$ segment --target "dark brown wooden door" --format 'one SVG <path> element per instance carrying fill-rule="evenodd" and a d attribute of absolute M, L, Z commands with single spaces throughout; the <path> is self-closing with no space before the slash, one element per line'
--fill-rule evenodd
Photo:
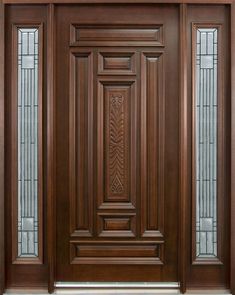
<path fill-rule="evenodd" d="M 59 6 L 57 11 L 56 112 L 56 177 L 57 229 L 57 281 L 138 281 L 177 282 L 178 254 L 178 154 L 178 104 L 179 22 L 178 7 L 173 5 L 162 6 L 142 5 L 134 6 L 83 5 L 79 6 Z"/>

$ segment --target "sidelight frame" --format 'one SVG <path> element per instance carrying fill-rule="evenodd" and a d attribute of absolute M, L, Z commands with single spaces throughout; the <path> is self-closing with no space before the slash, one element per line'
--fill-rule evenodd
<path fill-rule="evenodd" d="M 231 194 L 230 206 L 231 204 L 230 219 L 231 228 L 230 237 L 230 286 L 232 294 L 235 294 L 235 184 L 235 53 L 235 0 L 131 0 L 0 0 L 0 275 L 0 295 L 5 291 L 5 275 L 6 271 L 5 262 L 5 236 L 7 233 L 5 226 L 5 191 L 4 193 L 5 165 L 4 159 L 5 151 L 5 112 L 4 108 L 5 102 L 5 80 L 4 76 L 5 68 L 5 32 L 4 28 L 5 18 L 5 5 L 12 4 L 46 4 L 48 13 L 47 58 L 47 74 L 48 78 L 47 97 L 47 162 L 46 166 L 48 181 L 46 190 L 47 194 L 47 243 L 45 251 L 48 253 L 48 290 L 51 294 L 54 290 L 56 257 L 54 252 L 55 242 L 55 206 L 54 193 L 55 189 L 54 185 L 55 153 L 55 113 L 54 111 L 55 103 L 55 12 L 56 4 L 78 4 L 87 3 L 114 4 L 128 3 L 138 4 L 156 4 L 160 3 L 169 4 L 179 4 L 180 12 L 180 67 L 179 71 L 180 83 L 180 93 L 179 97 L 180 107 L 180 132 L 179 136 L 180 144 L 180 177 L 179 181 L 180 189 L 179 208 L 180 208 L 179 231 L 180 235 L 179 242 L 179 273 L 180 289 L 183 294 L 186 290 L 187 262 L 186 262 L 188 254 L 186 238 L 187 234 L 187 214 L 190 205 L 188 202 L 190 195 L 190 190 L 188 174 L 191 160 L 189 155 L 188 148 L 190 142 L 189 117 L 188 113 L 189 107 L 187 96 L 187 68 L 188 64 L 187 55 L 187 4 L 226 4 L 230 6 L 231 28 L 230 36 L 231 40 L 231 116 Z"/>

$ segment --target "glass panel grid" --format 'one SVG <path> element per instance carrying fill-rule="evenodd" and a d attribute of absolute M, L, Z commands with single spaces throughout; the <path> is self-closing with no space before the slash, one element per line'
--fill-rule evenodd
<path fill-rule="evenodd" d="M 196 180 L 196 257 L 201 258 L 210 258 L 217 257 L 217 111 L 218 107 L 217 100 L 217 85 L 218 45 L 217 37 L 218 33 L 218 28 L 198 28 L 196 32 L 196 91 L 195 116 L 196 120 L 195 125 L 195 132 Z"/>
<path fill-rule="evenodd" d="M 18 257 L 25 258 L 38 257 L 38 172 L 38 61 L 39 57 L 38 32 L 38 28 L 18 28 L 18 109 Z"/>

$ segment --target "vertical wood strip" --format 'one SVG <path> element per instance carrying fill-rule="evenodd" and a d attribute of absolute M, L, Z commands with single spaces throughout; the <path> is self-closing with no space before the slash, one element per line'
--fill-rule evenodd
<path fill-rule="evenodd" d="M 0 275 L 0 294 L 4 293 L 5 285 L 5 238 L 4 240 L 5 233 L 4 228 L 5 224 L 4 215 L 5 217 L 4 210 L 5 205 L 4 198 L 4 89 L 5 91 L 4 82 L 4 48 L 5 44 L 4 31 L 4 4 L 0 0 L 0 38 L 1 42 L 0 43 Z"/>
<path fill-rule="evenodd" d="M 179 242 L 179 265 L 180 287 L 181 292 L 184 293 L 186 292 L 186 257 L 187 253 L 186 240 L 186 216 L 188 193 L 188 133 L 188 113 L 187 90 L 187 25 L 187 4 L 181 4 L 180 7 L 180 117 L 179 115 L 180 121 L 180 174 L 180 181 L 179 188 L 180 186 L 179 210 L 180 208 L 179 217 L 179 233 L 180 237 Z"/>
<path fill-rule="evenodd" d="M 54 293 L 55 269 L 55 255 L 56 239 L 55 218 L 54 193 L 54 189 L 55 151 L 55 85 L 55 53 L 55 9 L 54 4 L 48 4 L 48 21 L 47 44 L 47 79 L 48 83 L 47 90 L 47 209 L 47 239 L 48 261 L 48 293 Z"/>
<path fill-rule="evenodd" d="M 234 55 L 235 49 L 235 2 L 233 2 L 231 6 L 231 255 L 230 284 L 230 288 L 233 295 L 235 294 L 235 260 L 235 53 Z"/>

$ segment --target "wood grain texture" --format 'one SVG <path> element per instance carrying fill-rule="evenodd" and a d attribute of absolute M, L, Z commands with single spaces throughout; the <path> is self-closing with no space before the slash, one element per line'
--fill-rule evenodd
<path fill-rule="evenodd" d="M 47 4 L 51 3 L 58 4 L 72 4 L 77 3 L 84 4 L 91 3 L 95 4 L 96 3 L 106 4 L 125 3 L 131 3 L 135 4 L 139 3 L 141 4 L 156 3 L 163 4 L 168 4 L 172 3 L 176 4 L 229 4 L 233 3 L 233 0 L 146 0 L 148 1 L 140 0 L 3 0 L 3 3 L 8 4 Z"/>
<path fill-rule="evenodd" d="M 9 235 L 6 235 L 6 245 L 5 249 L 6 257 L 6 282 L 7 288 L 13 287 L 17 288 L 22 286 L 44 288 L 47 286 L 47 255 L 45 250 L 43 257 L 43 264 L 27 264 L 26 260 L 23 264 L 12 264 L 12 246 L 15 240 L 12 240 L 12 201 L 11 197 L 12 189 L 12 184 L 13 178 L 11 172 L 12 161 L 11 156 L 11 149 L 7 149 L 5 152 L 5 159 L 9 164 L 5 166 L 5 172 L 7 176 L 7 181 L 5 181 L 6 190 L 5 191 L 6 210 L 8 218 L 5 219 L 6 225 L 9 231 Z M 5 118 L 6 128 L 5 137 L 7 146 L 14 147 L 12 140 L 12 120 L 16 120 L 17 117 L 12 118 L 12 102 L 11 98 L 14 92 L 12 88 L 12 79 L 13 75 L 11 66 L 13 62 L 13 53 L 17 47 L 13 47 L 13 42 L 12 33 L 13 25 L 21 24 L 23 26 L 32 25 L 37 26 L 42 23 L 46 25 L 47 21 L 46 16 L 46 7 L 42 6 L 20 6 L 14 7 L 5 6 L 5 11 L 6 15 L 5 22 L 5 36 L 6 40 L 5 45 L 7 50 L 5 50 L 6 58 L 9 67 L 5 68 L 5 79 L 7 95 L 9 99 L 5 100 L 5 109 L 6 113 Z M 44 86 L 42 96 L 43 100 L 46 101 L 46 84 L 47 78 L 44 73 L 42 76 Z M 46 74 L 46 46 L 43 46 L 42 50 L 44 58 L 43 65 Z M 46 123 L 46 119 L 41 127 L 43 130 L 43 135 L 45 135 Z M 43 181 L 46 188 L 46 176 L 43 172 Z M 46 240 L 47 238 L 45 232 L 44 233 L 43 239 L 46 246 Z M 43 102 L 44 112 L 46 117 L 46 104 Z M 43 148 L 47 147 L 45 136 L 43 141 L 44 145 Z M 45 163 L 46 154 L 44 152 L 42 163 Z M 44 30 L 44 40 L 43 44 L 46 44 L 46 36 Z M 44 214 L 43 218 L 47 215 L 44 209 Z M 46 170 L 46 166 L 44 165 L 44 171 Z M 43 203 L 46 207 L 46 202 Z"/>
<path fill-rule="evenodd" d="M 179 171 L 179 188 L 180 192 L 179 205 L 180 210 L 179 219 L 179 249 L 178 253 L 179 259 L 179 266 L 178 264 L 180 283 L 180 289 L 182 293 L 186 293 L 186 258 L 188 250 L 186 241 L 187 211 L 187 202 L 189 194 L 188 177 L 188 168 L 189 164 L 188 149 L 189 136 L 188 135 L 188 108 L 187 85 L 187 4 L 181 4 L 180 9 L 180 132 L 180 151 L 179 158 L 180 156 Z"/>
<path fill-rule="evenodd" d="M 5 25 L 5 9 L 4 4 L 0 0 L 0 41 L 1 39 L 0 46 L 0 275 L 0 294 L 3 294 L 5 289 L 5 189 L 4 191 L 5 185 L 4 183 L 5 179 L 5 172 L 4 168 L 5 158 L 4 154 L 5 148 L 5 142 L 4 138 L 5 134 L 5 123 L 4 125 L 5 117 L 5 73 L 4 69 L 5 61 L 5 37 L 4 33 L 5 28 L 4 23 Z"/>
<path fill-rule="evenodd" d="M 56 236 L 55 209 L 55 187 L 54 189 L 55 181 L 54 177 L 55 173 L 55 107 L 55 9 L 53 4 L 48 5 L 47 17 L 48 21 L 47 44 L 47 75 L 48 79 L 47 92 L 47 243 L 48 265 L 48 293 L 54 293 L 55 269 L 55 246 L 56 241 L 55 236 Z"/>
<path fill-rule="evenodd" d="M 138 24 L 132 25 L 105 25 L 79 25 L 73 24 L 70 29 L 70 45 L 73 46 L 131 46 L 164 46 L 163 33 L 163 29 L 162 25 L 148 25 L 142 26 Z"/>
<path fill-rule="evenodd" d="M 135 237 L 136 235 L 136 214 L 134 213 L 98 213 L 98 219 L 97 223 L 98 229 L 98 233 L 99 237 L 112 237 L 114 238 L 121 237 L 125 238 L 130 237 Z"/>
<path fill-rule="evenodd" d="M 233 295 L 235 295 L 235 279 L 234 281 L 235 275 L 235 57 L 234 53 L 235 49 L 235 3 L 233 3 L 231 7 L 231 13 L 230 11 L 231 21 L 231 115 L 231 171 L 231 226 L 231 243 L 230 248 L 231 246 L 230 273 L 230 288 Z"/>
<path fill-rule="evenodd" d="M 141 58 L 141 231 L 142 237 L 163 237 L 164 221 L 164 149 L 165 135 L 164 122 L 165 118 L 164 99 L 165 87 L 164 82 L 165 78 L 164 67 L 164 53 L 154 52 L 143 52 Z"/>
<path fill-rule="evenodd" d="M 135 75 L 136 73 L 136 52 L 131 52 L 120 50 L 118 52 L 114 52 L 111 50 L 107 50 L 103 52 L 99 52 L 98 57 L 98 75 Z"/>
<path fill-rule="evenodd" d="M 161 265 L 162 249 L 163 244 L 149 241 L 144 243 L 138 242 L 133 242 L 111 241 L 95 242 L 91 244 L 86 242 L 79 241 L 77 242 L 72 242 L 70 247 L 71 247 L 72 260 L 71 264 L 123 264 L 138 264 L 154 264 Z"/>
<path fill-rule="evenodd" d="M 70 182 L 70 232 L 72 236 L 91 237 L 93 232 L 93 147 L 93 137 L 94 133 L 93 126 L 93 87 L 92 83 L 93 79 L 93 54 L 90 52 L 82 52 L 76 53 L 72 52 L 70 58 L 70 121 L 69 132 L 70 140 L 69 144 L 70 152 L 70 164 L 69 168 Z"/>
<path fill-rule="evenodd" d="M 136 148 L 135 144 L 136 138 L 136 84 L 135 80 L 119 79 L 106 79 L 98 80 L 98 113 L 97 124 L 99 136 L 97 144 L 98 150 L 98 177 L 97 181 L 98 197 L 98 205 L 101 209 L 103 205 L 108 206 L 112 209 L 118 203 L 122 203 L 122 208 L 131 206 L 135 208 L 136 188 L 136 171 L 130 168 L 136 166 Z M 129 140 L 131 136 L 132 141 Z"/>
<path fill-rule="evenodd" d="M 178 192 L 178 118 L 178 52 L 178 10 L 176 6 L 121 5 L 117 7 L 105 5 L 80 5 L 76 6 L 58 6 L 56 15 L 57 23 L 57 38 L 56 75 L 57 79 L 56 132 L 57 150 L 56 157 L 57 165 L 56 172 L 57 188 L 56 192 L 57 204 L 57 233 L 57 280 L 66 281 L 177 281 L 177 238 L 178 216 L 177 208 Z M 126 45 L 130 37 L 130 46 L 133 40 L 128 31 L 129 27 L 132 30 L 137 22 L 137 30 L 164 24 L 163 32 L 169 32 L 163 36 L 164 45 L 152 48 L 135 45 L 126 47 L 109 45 L 101 48 L 93 44 L 86 48 L 83 43 L 76 47 L 69 45 L 74 36 L 69 30 L 70 24 L 77 24 L 81 27 L 89 26 L 95 28 L 105 26 L 106 32 L 122 25 L 121 38 L 126 38 Z M 80 208 L 72 205 L 68 200 L 71 177 L 67 175 L 71 165 L 71 139 L 75 140 L 75 136 L 83 139 L 76 146 L 75 150 L 83 164 L 77 168 L 75 180 L 85 184 L 80 186 L 86 205 L 89 198 L 87 192 L 87 180 L 92 177 L 89 187 L 92 191 L 92 221 L 93 229 L 92 236 L 72 236 L 70 224 L 72 210 L 80 211 L 81 224 L 86 227 L 90 218 L 83 201 L 78 201 Z M 148 169 L 142 172 L 141 160 L 142 156 L 141 149 L 141 111 L 146 115 L 147 135 L 145 144 Z M 150 246 L 161 242 L 161 265 L 156 257 L 141 256 L 136 247 Z M 75 85 L 83 93 L 74 100 L 78 104 L 83 106 L 76 121 L 76 126 L 72 134 L 68 134 L 76 108 L 71 96 Z M 87 95 L 92 87 L 93 125 L 88 125 L 89 119 Z M 76 71 L 77 77 L 74 82 L 73 67 L 68 57 L 72 54 L 77 54 L 80 64 Z M 145 222 L 149 235 L 142 236 L 141 226 L 142 214 L 146 216 Z M 143 109 L 141 102 L 141 88 L 147 97 L 147 109 Z M 90 36 L 89 42 L 104 38 L 94 30 Z M 146 184 L 146 195 L 140 195 L 141 180 L 144 176 Z M 87 175 L 88 157 L 93 158 L 93 169 Z M 92 134 L 93 150 L 89 152 L 88 133 Z M 145 65 L 147 75 L 145 88 L 141 74 Z M 88 52 L 93 55 L 92 68 L 88 65 Z M 123 257 L 123 250 L 117 246 L 128 246 L 127 256 Z M 141 204 L 141 197 L 149 202 L 144 209 Z M 164 83 L 165 77 L 171 77 L 167 88 Z M 165 117 L 163 102 L 166 103 L 167 117 Z M 87 247 L 78 249 L 72 245 L 82 245 Z M 115 39 L 110 42 L 121 42 L 116 34 Z M 165 217 L 167 212 L 173 212 L 169 218 Z M 84 256 L 87 250 L 92 257 Z M 107 245 L 107 256 L 103 251 Z M 142 54 L 144 62 L 140 63 Z M 70 252 L 64 250 L 70 248 Z"/>

